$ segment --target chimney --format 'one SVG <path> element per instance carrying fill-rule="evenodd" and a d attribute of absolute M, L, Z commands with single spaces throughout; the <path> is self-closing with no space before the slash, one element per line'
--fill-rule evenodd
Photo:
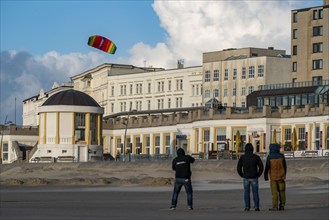
<path fill-rule="evenodd" d="M 180 69 L 184 68 L 184 59 L 179 59 L 177 62 L 177 68 Z"/>

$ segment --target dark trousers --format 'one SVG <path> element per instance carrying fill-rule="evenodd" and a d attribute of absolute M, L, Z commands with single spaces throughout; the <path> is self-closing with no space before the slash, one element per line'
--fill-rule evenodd
<path fill-rule="evenodd" d="M 181 190 L 181 189 L 183 185 L 187 194 L 187 202 L 188 206 L 192 207 L 193 205 L 193 191 L 191 181 L 190 179 L 180 178 L 176 178 L 175 181 L 174 189 L 172 197 L 172 201 L 171 205 L 174 207 L 176 207 L 178 199 L 178 196 Z"/>

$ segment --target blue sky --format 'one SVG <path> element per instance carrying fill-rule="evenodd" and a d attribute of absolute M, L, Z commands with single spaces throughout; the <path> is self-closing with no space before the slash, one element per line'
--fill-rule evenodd
<path fill-rule="evenodd" d="M 0 98 L 0 124 L 4 122 L 6 114 L 9 120 L 14 121 L 15 99 L 16 97 L 16 124 L 22 124 L 22 101 L 39 93 L 41 89 L 50 90 L 55 81 L 59 84 L 68 82 L 70 77 L 95 67 L 105 62 L 130 64 L 138 66 L 149 66 L 169 68 L 175 68 L 177 60 L 183 58 L 186 66 L 202 65 L 202 52 L 215 51 L 233 47 L 266 47 L 273 46 L 278 49 L 284 49 L 290 55 L 290 13 L 292 9 L 316 6 L 322 5 L 322 1 L 250 1 L 244 0 L 234 1 L 164 1 L 63 1 L 31 1 L 1 0 L 1 32 L 0 47 L 1 51 Z M 114 55 L 110 55 L 91 47 L 87 45 L 88 37 L 95 34 L 104 36 L 114 41 L 118 49 Z"/>

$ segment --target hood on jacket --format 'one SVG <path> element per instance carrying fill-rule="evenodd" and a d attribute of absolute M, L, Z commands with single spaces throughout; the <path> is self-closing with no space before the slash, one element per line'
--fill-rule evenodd
<path fill-rule="evenodd" d="M 185 153 L 184 149 L 180 148 L 177 150 L 177 155 L 180 156 L 184 156 L 185 154 Z"/>
<path fill-rule="evenodd" d="M 247 143 L 245 146 L 245 153 L 251 153 L 252 155 L 253 151 L 253 145 L 251 143 Z"/>
<path fill-rule="evenodd" d="M 270 144 L 270 153 L 279 153 L 280 151 L 280 145 L 278 144 Z"/>

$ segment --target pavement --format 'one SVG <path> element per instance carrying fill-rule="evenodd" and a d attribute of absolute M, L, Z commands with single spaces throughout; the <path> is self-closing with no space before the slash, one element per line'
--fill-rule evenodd
<path fill-rule="evenodd" d="M 36 186 L 9 186 L 1 185 L 0 192 L 0 220 L 100 220 L 111 219 L 116 220 L 141 219 L 145 220 L 154 219 L 158 220 L 167 219 L 187 219 L 191 220 L 212 219 L 258 219 L 267 220 L 274 219 L 287 220 L 295 219 L 301 220 L 318 219 L 329 220 L 329 189 L 328 184 L 323 185 L 295 186 L 287 187 L 286 193 L 287 203 L 284 211 L 271 211 L 267 210 L 271 207 L 271 195 L 269 187 L 265 185 L 259 189 L 260 197 L 260 212 L 257 212 L 252 209 L 248 212 L 244 211 L 242 183 L 231 186 L 217 187 L 204 187 L 201 185 L 194 185 L 194 210 L 188 210 L 186 203 L 186 194 L 183 188 L 179 196 L 178 205 L 176 210 L 169 210 L 172 192 L 172 186 L 162 187 L 143 187 L 131 185 L 127 186 L 56 186 L 52 185 Z"/>

